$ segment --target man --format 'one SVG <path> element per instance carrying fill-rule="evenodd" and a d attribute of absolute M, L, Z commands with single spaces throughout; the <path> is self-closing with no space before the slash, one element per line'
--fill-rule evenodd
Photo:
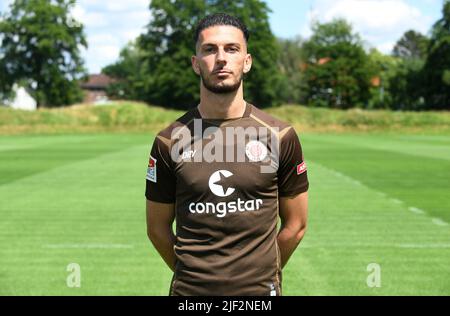
<path fill-rule="evenodd" d="M 304 236 L 307 219 L 308 183 L 306 169 L 298 136 L 291 126 L 270 116 L 243 100 L 243 75 L 251 71 L 252 57 L 247 52 L 248 31 L 240 20 L 225 14 L 216 14 L 205 17 L 199 24 L 196 31 L 196 55 L 192 57 L 192 68 L 201 78 L 200 90 L 201 96 L 199 105 L 188 112 L 157 135 L 151 151 L 146 184 L 148 237 L 174 274 L 170 289 L 170 295 L 258 295 L 282 295 L 282 269 Z M 277 232 L 278 215 L 281 219 L 281 229 Z M 176 217 L 176 235 L 172 229 L 172 224 Z"/>

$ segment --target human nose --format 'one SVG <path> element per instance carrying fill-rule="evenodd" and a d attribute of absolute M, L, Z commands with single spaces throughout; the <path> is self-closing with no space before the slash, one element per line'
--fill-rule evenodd
<path fill-rule="evenodd" d="M 216 62 L 226 64 L 225 51 L 223 49 L 219 48 L 217 52 L 216 58 Z"/>

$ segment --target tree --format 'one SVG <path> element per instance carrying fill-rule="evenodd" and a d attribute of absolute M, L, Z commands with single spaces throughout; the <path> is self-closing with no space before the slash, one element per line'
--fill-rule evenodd
<path fill-rule="evenodd" d="M 77 81 L 85 72 L 80 54 L 81 46 L 87 47 L 85 36 L 83 32 L 83 26 L 72 18 L 69 14 L 71 7 L 75 4 L 75 0 L 15 0 L 10 7 L 10 12 L 6 13 L 0 21 L 0 89 L 4 94 L 11 90 L 12 85 L 17 82 L 25 82 L 27 88 L 31 90 L 39 106 L 55 106 L 74 103 L 82 99 L 82 93 Z"/>
<path fill-rule="evenodd" d="M 145 98 L 144 88 L 145 76 L 146 76 L 143 59 L 144 54 L 137 44 L 134 42 L 130 42 L 120 52 L 119 60 L 115 63 L 107 66 L 102 69 L 102 73 L 106 74 L 112 77 L 120 79 L 118 81 L 111 84 L 110 85 L 107 92 L 109 96 L 122 99 L 137 100 L 144 100 Z"/>
<path fill-rule="evenodd" d="M 392 96 L 392 101 L 391 108 L 397 110 L 421 110 L 425 109 L 425 104 L 423 96 L 424 91 L 423 86 L 424 82 L 422 76 L 424 61 L 420 59 L 414 58 L 412 59 L 400 59 L 395 70 L 394 75 L 390 77 L 388 82 L 390 95 Z"/>
<path fill-rule="evenodd" d="M 376 84 L 371 89 L 371 98 L 369 102 L 369 108 L 379 108 L 399 110 L 420 110 L 424 108 L 424 103 L 421 74 L 423 64 L 423 60 L 416 58 L 402 58 L 389 55 L 384 55 L 375 49 L 371 49 L 369 56 L 375 66 L 376 72 L 375 80 Z"/>
<path fill-rule="evenodd" d="M 246 76 L 244 87 L 247 99 L 259 106 L 270 106 L 278 103 L 281 84 L 281 76 L 277 67 L 278 52 L 275 38 L 270 29 L 268 18 L 269 9 L 265 3 L 259 0 L 209 0 L 205 1 L 189 0 L 175 0 L 171 1 L 159 0 L 153 0 L 150 5 L 153 17 L 147 27 L 147 32 L 139 37 L 139 45 L 144 54 L 143 58 L 147 73 L 145 81 L 145 87 L 146 101 L 159 105 L 186 109 L 195 105 L 199 98 L 199 79 L 191 67 L 190 57 L 195 54 L 194 33 L 196 24 L 206 15 L 219 12 L 224 12 L 238 17 L 246 24 L 250 32 L 249 52 L 254 56 L 253 70 Z"/>
<path fill-rule="evenodd" d="M 425 97 L 427 108 L 432 109 L 450 109 L 450 0 L 445 0 L 442 12 L 444 16 L 435 23 L 432 30 L 432 34 L 427 57 L 424 67 L 423 75 L 425 88 Z"/>
<path fill-rule="evenodd" d="M 393 109 L 404 110 L 419 110 L 424 109 L 424 82 L 422 77 L 424 64 L 427 57 L 427 52 L 430 41 L 429 38 L 416 31 L 409 30 L 398 40 L 393 50 L 393 56 L 398 57 L 398 63 L 396 64 L 395 71 L 388 80 L 389 92 L 392 98 L 390 107 Z"/>
<path fill-rule="evenodd" d="M 398 64 L 401 62 L 401 58 L 383 54 L 374 48 L 369 51 L 369 57 L 377 72 L 373 78 L 373 83 L 371 89 L 371 97 L 369 101 L 368 108 L 373 109 L 385 109 L 392 108 L 393 104 L 393 97 L 390 90 L 391 77 L 392 78 L 396 76 Z"/>
<path fill-rule="evenodd" d="M 305 92 L 304 79 L 301 70 L 304 64 L 302 57 L 302 47 L 303 43 L 302 38 L 298 37 L 293 39 L 278 39 L 278 44 L 280 53 L 279 60 L 279 67 L 283 77 L 283 83 L 284 87 L 281 89 L 282 93 L 281 98 L 283 102 L 294 103 L 303 103 L 305 100 L 304 90 Z"/>
<path fill-rule="evenodd" d="M 427 50 L 429 43 L 429 39 L 425 36 L 420 33 L 413 30 L 409 30 L 403 34 L 403 36 L 399 39 L 394 47 L 393 52 L 394 56 L 406 59 L 426 59 Z"/>
<path fill-rule="evenodd" d="M 317 22 L 313 26 L 313 34 L 309 40 L 304 44 L 304 60 L 307 62 L 304 73 L 307 85 L 307 92 L 309 103 L 316 106 L 328 106 L 338 108 L 348 108 L 358 106 L 362 107 L 367 105 L 370 98 L 371 79 L 376 73 L 373 65 L 365 52 L 362 42 L 358 34 L 353 33 L 351 25 L 342 19 L 336 19 L 331 22 L 322 24 Z"/>

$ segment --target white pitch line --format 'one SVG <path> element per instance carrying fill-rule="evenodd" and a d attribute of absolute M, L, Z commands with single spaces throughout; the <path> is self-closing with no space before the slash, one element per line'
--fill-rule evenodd
<path fill-rule="evenodd" d="M 130 249 L 135 247 L 133 245 L 125 244 L 49 244 L 41 246 L 44 248 L 51 249 Z"/>
<path fill-rule="evenodd" d="M 426 213 L 422 210 L 418 208 L 414 207 L 409 207 L 408 209 L 412 212 L 418 214 L 424 214 Z"/>
<path fill-rule="evenodd" d="M 391 198 L 390 201 L 392 201 L 394 203 L 398 204 L 402 204 L 404 203 L 400 200 L 395 198 Z"/>
<path fill-rule="evenodd" d="M 384 192 L 376 191 L 376 194 L 381 197 L 385 198 L 387 196 Z"/>
<path fill-rule="evenodd" d="M 399 244 L 401 245 L 397 245 L 397 247 L 402 248 L 415 248 L 428 249 L 435 248 L 450 248 L 450 244 Z"/>
<path fill-rule="evenodd" d="M 437 225 L 440 226 L 448 226 L 449 224 L 441 219 L 437 218 L 432 218 L 432 222 Z"/>
<path fill-rule="evenodd" d="M 377 247 L 384 248 L 389 247 L 393 248 L 414 249 L 414 248 L 419 249 L 446 249 L 450 248 L 450 243 L 434 243 L 432 244 L 428 243 L 420 244 L 416 243 L 406 244 L 374 244 L 360 243 L 355 244 L 351 243 L 350 244 L 319 244 L 307 245 L 307 244 L 299 246 L 302 248 L 318 249 L 319 248 L 329 248 L 331 249 L 342 248 L 346 249 L 351 248 L 359 248 L 364 249 L 362 248 Z"/>
<path fill-rule="evenodd" d="M 364 186 L 361 182 L 355 179 L 337 171 L 324 166 L 320 164 L 318 164 L 318 165 L 327 170 L 331 172 L 336 176 L 340 177 L 349 182 L 359 186 Z M 437 218 L 432 218 L 432 222 L 437 225 L 440 226 L 448 226 L 449 224 L 441 219 Z M 408 210 L 416 214 L 422 215 L 427 213 L 423 210 L 415 207 L 408 207 Z M 405 203 L 401 200 L 394 198 L 389 198 L 389 200 L 393 203 L 400 205 L 404 204 Z M 378 196 L 385 198 L 387 197 L 387 194 L 383 192 L 374 190 L 373 189 L 371 190 L 375 191 Z"/>
<path fill-rule="evenodd" d="M 359 186 L 363 186 L 363 184 L 359 181 L 353 178 L 339 172 L 334 170 L 331 170 L 332 173 L 334 173 L 334 175 L 344 179 L 345 180 L 355 185 Z"/>

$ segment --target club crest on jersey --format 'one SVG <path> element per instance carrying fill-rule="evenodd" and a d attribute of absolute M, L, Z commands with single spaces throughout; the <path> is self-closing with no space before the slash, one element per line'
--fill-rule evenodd
<path fill-rule="evenodd" d="M 306 163 L 303 160 L 303 162 L 297 165 L 296 169 L 297 171 L 297 175 L 299 175 L 305 172 L 306 171 L 307 171 Z"/>
<path fill-rule="evenodd" d="M 250 141 L 246 146 L 246 155 L 250 161 L 254 162 L 258 162 L 264 160 L 266 157 L 268 152 L 267 148 L 262 142 L 254 140 L 255 141 Z"/>
<path fill-rule="evenodd" d="M 151 156 L 150 157 L 148 166 L 146 179 L 155 183 L 157 182 L 156 165 L 157 160 Z"/>

